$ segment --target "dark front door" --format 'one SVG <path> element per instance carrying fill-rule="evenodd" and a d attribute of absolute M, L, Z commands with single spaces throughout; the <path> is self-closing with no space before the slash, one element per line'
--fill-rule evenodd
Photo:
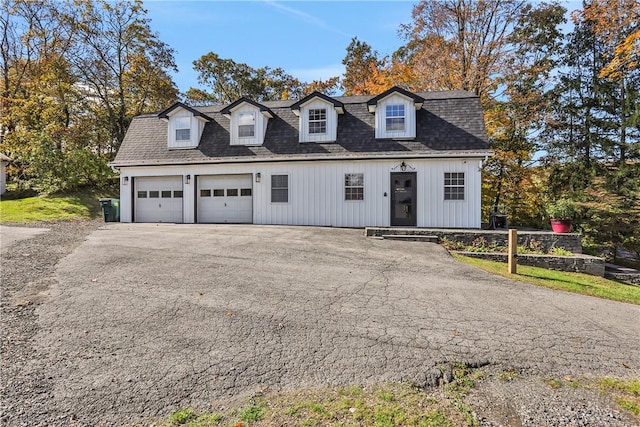
<path fill-rule="evenodd" d="M 404 172 L 402 173 L 391 173 L 391 226 L 416 226 L 416 172 Z"/>

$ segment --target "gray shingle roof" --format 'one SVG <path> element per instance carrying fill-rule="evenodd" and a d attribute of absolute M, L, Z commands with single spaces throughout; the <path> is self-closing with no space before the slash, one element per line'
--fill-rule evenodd
<path fill-rule="evenodd" d="M 141 115 L 134 118 L 112 165 L 117 166 L 136 165 L 265 161 L 270 160 L 301 160 L 343 158 L 435 157 L 481 156 L 490 154 L 483 119 L 483 111 L 478 98 L 464 91 L 418 93 L 425 100 L 421 109 L 416 112 L 417 127 L 415 139 L 406 141 L 375 138 L 374 115 L 368 112 L 367 102 L 375 96 L 334 97 L 344 104 L 344 113 L 338 116 L 337 141 L 332 143 L 299 143 L 298 117 L 293 114 L 291 107 L 296 100 L 265 102 L 261 103 L 273 112 L 275 118 L 269 119 L 263 146 L 230 146 L 230 120 L 220 112 L 225 106 L 193 107 L 213 119 L 205 125 L 199 146 L 194 149 L 167 149 L 167 122 L 159 119 L 157 113 Z"/>

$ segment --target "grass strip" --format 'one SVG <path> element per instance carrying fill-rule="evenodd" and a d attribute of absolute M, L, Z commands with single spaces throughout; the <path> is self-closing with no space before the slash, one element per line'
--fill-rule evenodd
<path fill-rule="evenodd" d="M 467 257 L 456 254 L 452 254 L 456 260 L 460 261 L 479 268 L 491 273 L 510 279 L 556 290 L 560 290 L 617 301 L 640 305 L 640 287 L 626 284 L 601 277 L 580 273 L 556 271 L 537 267 L 518 265 L 518 274 L 508 274 L 507 269 L 507 264 L 493 261 Z"/>
<path fill-rule="evenodd" d="M 87 191 L 61 195 L 38 196 L 15 199 L 4 199 L 0 201 L 0 222 L 9 223 L 52 222 L 61 221 L 95 219 L 101 216 L 100 198 L 111 196 L 93 191 Z"/>

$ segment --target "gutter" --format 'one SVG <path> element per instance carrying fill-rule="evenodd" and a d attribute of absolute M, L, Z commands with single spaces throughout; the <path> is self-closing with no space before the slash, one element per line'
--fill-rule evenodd
<path fill-rule="evenodd" d="M 450 152 L 422 154 L 401 154 L 401 152 L 382 153 L 379 155 L 370 155 L 334 156 L 330 157 L 324 156 L 293 156 L 281 157 L 213 158 L 199 160 L 169 161 L 149 161 L 125 162 L 110 162 L 109 166 L 118 169 L 122 167 L 153 166 L 173 166 L 221 164 L 241 164 L 260 163 L 283 162 L 320 161 L 353 160 L 381 160 L 404 159 L 427 159 L 432 158 L 436 159 L 449 158 L 484 158 L 485 163 L 494 153 L 492 151 L 470 152 Z"/>

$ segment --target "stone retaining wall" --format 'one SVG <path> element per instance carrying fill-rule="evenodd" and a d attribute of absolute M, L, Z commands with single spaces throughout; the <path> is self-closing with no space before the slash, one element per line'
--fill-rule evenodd
<path fill-rule="evenodd" d="M 603 277 L 605 273 L 605 263 L 604 259 L 587 255 L 579 254 L 571 256 L 541 255 L 533 254 L 519 254 L 517 264 L 540 267 L 553 270 L 584 273 L 593 275 Z M 465 256 L 507 263 L 508 255 L 504 253 L 470 252 L 462 251 L 454 251 L 454 252 Z"/>
<path fill-rule="evenodd" d="M 480 238 L 485 239 L 488 245 L 507 246 L 508 242 L 508 234 L 507 230 L 483 230 L 461 229 L 445 229 L 369 227 L 365 229 L 366 237 L 380 237 L 383 235 L 395 234 L 406 235 L 430 235 L 437 236 L 441 239 L 445 238 L 453 241 L 460 242 L 466 245 L 472 245 L 474 241 Z M 547 251 L 552 248 L 557 247 L 563 248 L 575 254 L 582 254 L 582 246 L 581 235 L 577 233 L 573 233 L 559 234 L 548 231 L 522 231 L 518 230 L 518 244 L 524 246 L 528 246 L 533 239 L 537 242 L 543 251 Z"/>

